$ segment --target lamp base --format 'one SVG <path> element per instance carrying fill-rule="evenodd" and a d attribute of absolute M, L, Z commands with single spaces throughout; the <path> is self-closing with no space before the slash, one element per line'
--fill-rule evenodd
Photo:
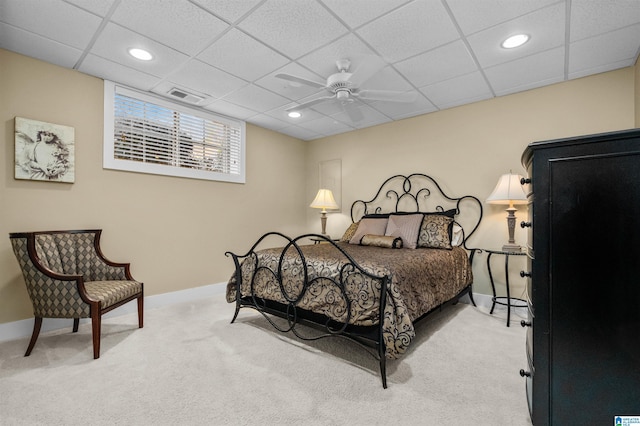
<path fill-rule="evenodd" d="M 502 246 L 502 251 L 507 252 L 520 252 L 522 251 L 522 247 L 520 245 L 512 244 L 506 244 Z"/>

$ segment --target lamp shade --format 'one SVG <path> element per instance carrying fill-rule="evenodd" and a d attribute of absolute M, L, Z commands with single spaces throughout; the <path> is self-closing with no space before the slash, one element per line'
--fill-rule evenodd
<path fill-rule="evenodd" d="M 522 176 L 510 173 L 502 175 L 493 191 L 486 200 L 489 204 L 507 204 L 511 205 L 516 204 L 526 204 L 528 201 L 520 181 Z"/>
<path fill-rule="evenodd" d="M 323 211 L 327 209 L 338 209 L 339 207 L 334 198 L 331 190 L 327 189 L 319 189 L 319 190 L 315 198 L 310 205 L 310 207 L 323 209 Z"/>

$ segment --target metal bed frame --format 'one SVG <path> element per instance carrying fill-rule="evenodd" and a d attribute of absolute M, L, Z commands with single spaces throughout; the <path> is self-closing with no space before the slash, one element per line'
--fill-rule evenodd
<path fill-rule="evenodd" d="M 345 337 L 362 346 L 379 361 L 380 372 L 383 388 L 387 388 L 386 367 L 386 348 L 383 336 L 383 323 L 389 277 L 373 275 L 362 268 L 354 259 L 332 240 L 320 234 L 306 234 L 291 238 L 278 232 L 269 232 L 260 237 L 246 253 L 241 255 L 230 252 L 224 254 L 233 258 L 235 266 L 236 294 L 236 309 L 231 323 L 235 322 L 241 308 L 246 307 L 257 310 L 278 331 L 284 333 L 290 332 L 302 340 L 316 340 L 328 337 Z M 395 175 L 384 181 L 373 198 L 369 201 L 357 200 L 351 205 L 351 217 L 353 222 L 366 215 L 372 214 L 406 212 L 442 212 L 454 208 L 456 212 L 456 223 L 463 228 L 462 246 L 468 251 L 471 265 L 477 249 L 467 246 L 468 240 L 477 229 L 482 218 L 482 204 L 477 197 L 469 195 L 457 198 L 446 195 L 437 182 L 430 176 L 418 172 L 407 176 Z M 378 325 L 370 326 L 356 326 L 350 324 L 351 301 L 347 296 L 345 283 L 350 279 L 360 276 L 379 282 L 380 298 Z M 328 317 L 299 307 L 298 305 L 308 288 L 318 280 L 328 280 L 337 290 L 346 303 L 346 317 L 343 323 Z M 321 276 L 309 280 L 308 267 L 301 246 L 303 242 L 307 243 L 309 238 L 332 245 L 338 255 L 342 256 L 343 263 L 338 280 Z M 297 254 L 299 258 L 304 277 L 301 291 L 291 295 L 283 282 L 283 260 L 286 252 Z M 268 238 L 276 237 L 285 240 L 276 271 L 258 263 L 257 248 Z M 254 293 L 254 280 L 257 273 L 267 273 L 273 275 L 286 302 L 282 303 L 264 299 Z M 241 296 L 242 271 L 240 265 L 244 262 L 255 262 L 251 282 L 251 295 Z M 468 294 L 473 305 L 472 284 L 468 284 L 459 294 L 416 319 L 414 324 L 449 302 L 456 304 L 461 296 Z M 305 336 L 296 328 L 299 323 L 323 331 L 319 336 Z M 286 325 L 282 326 L 273 321 L 270 315 L 286 319 Z M 463 229 L 471 229 L 467 234 Z"/>

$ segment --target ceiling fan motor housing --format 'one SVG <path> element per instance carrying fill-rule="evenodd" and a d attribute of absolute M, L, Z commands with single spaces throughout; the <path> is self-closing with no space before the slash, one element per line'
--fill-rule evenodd
<path fill-rule="evenodd" d="M 353 86 L 350 80 L 349 80 L 352 74 L 347 72 L 339 72 L 341 73 L 336 73 L 328 77 L 327 82 L 327 88 L 334 93 L 340 98 L 340 93 L 344 93 L 346 94 L 341 96 L 348 96 Z"/>

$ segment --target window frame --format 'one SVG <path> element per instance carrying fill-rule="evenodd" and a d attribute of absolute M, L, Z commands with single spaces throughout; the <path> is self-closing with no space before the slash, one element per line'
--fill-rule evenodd
<path fill-rule="evenodd" d="M 244 121 L 230 119 L 217 114 L 170 101 L 154 95 L 142 92 L 105 80 L 104 85 L 104 129 L 103 152 L 103 168 L 107 169 L 170 176 L 206 180 L 236 183 L 246 183 L 246 125 Z M 239 129 L 240 135 L 239 141 L 240 143 L 238 159 L 239 163 L 238 173 L 217 172 L 208 170 L 153 163 L 116 158 L 115 151 L 115 97 L 116 93 L 165 108 L 175 112 L 187 114 L 201 119 L 214 121 Z"/>

